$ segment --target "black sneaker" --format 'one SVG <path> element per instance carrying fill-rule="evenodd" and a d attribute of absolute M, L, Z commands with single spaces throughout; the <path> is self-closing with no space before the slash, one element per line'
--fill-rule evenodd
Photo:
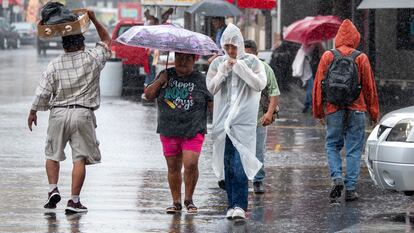
<path fill-rule="evenodd" d="M 79 213 L 83 213 L 88 211 L 88 209 L 84 206 L 82 205 L 80 201 L 79 201 L 76 203 L 73 202 L 73 200 L 69 200 L 66 207 L 65 212 L 68 214 Z"/>
<path fill-rule="evenodd" d="M 58 202 L 60 202 L 61 198 L 58 188 L 56 186 L 56 188 L 52 190 L 52 191 L 48 193 L 48 199 L 44 206 L 44 208 L 51 209 L 55 209 Z"/>
<path fill-rule="evenodd" d="M 354 190 L 346 190 L 345 200 L 350 202 L 353 201 L 359 200 L 358 199 L 358 195 L 356 191 Z"/>
<path fill-rule="evenodd" d="M 344 184 L 342 180 L 343 179 L 336 179 L 332 182 L 334 183 L 331 190 L 330 195 L 331 204 L 332 203 L 336 203 L 340 200 L 338 200 L 341 196 L 342 191 L 344 188 Z"/>
<path fill-rule="evenodd" d="M 264 186 L 262 181 L 255 181 L 257 182 L 253 182 L 254 193 L 257 194 L 263 194 L 265 193 Z"/>
<path fill-rule="evenodd" d="M 219 182 L 218 180 L 218 185 L 221 189 L 226 190 L 225 184 L 225 180 L 220 180 Z"/>

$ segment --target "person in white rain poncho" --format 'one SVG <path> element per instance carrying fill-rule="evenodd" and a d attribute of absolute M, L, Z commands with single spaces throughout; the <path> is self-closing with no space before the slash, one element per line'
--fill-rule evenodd
<path fill-rule="evenodd" d="M 212 130 L 213 146 L 213 169 L 216 175 L 220 179 L 225 179 L 225 183 L 229 206 L 226 217 L 229 218 L 240 218 L 245 219 L 245 211 L 247 210 L 248 198 L 248 179 L 252 180 L 259 170 L 262 165 L 256 157 L 256 135 L 257 119 L 261 90 L 265 88 L 267 81 L 263 63 L 255 56 L 244 52 L 244 41 L 240 30 L 234 24 L 229 24 L 223 34 L 221 40 L 221 44 L 225 51 L 225 55 L 217 57 L 211 64 L 207 74 L 207 88 L 214 96 L 213 126 Z"/>

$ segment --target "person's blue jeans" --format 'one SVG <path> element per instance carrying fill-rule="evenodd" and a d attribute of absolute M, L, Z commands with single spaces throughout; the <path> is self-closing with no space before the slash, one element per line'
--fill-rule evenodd
<path fill-rule="evenodd" d="M 314 83 L 314 80 L 312 76 L 311 78 L 307 80 L 306 87 L 306 92 L 305 96 L 304 107 L 307 109 L 311 107 L 312 105 L 312 95 Z"/>
<path fill-rule="evenodd" d="M 225 185 L 228 199 L 228 204 L 229 208 L 233 208 L 238 207 L 247 210 L 248 202 L 248 179 L 244 171 L 239 152 L 237 150 L 234 146 L 230 139 L 226 136 L 225 148 L 224 157 L 225 181 Z"/>
<path fill-rule="evenodd" d="M 344 182 L 347 190 L 355 190 L 360 171 L 360 164 L 361 156 L 364 144 L 365 128 L 365 114 L 364 112 L 348 110 L 340 110 L 331 114 L 326 117 L 327 128 L 326 143 L 326 150 L 331 179 L 333 180 L 338 178 L 342 179 L 342 169 L 341 150 L 345 144 L 346 164 L 346 173 Z"/>
<path fill-rule="evenodd" d="M 266 148 L 267 128 L 262 126 L 258 126 L 256 132 L 256 158 L 263 164 L 261 168 L 256 175 L 253 182 L 261 182 L 264 180 L 265 176 L 264 164 L 264 160 L 266 149 Z"/>

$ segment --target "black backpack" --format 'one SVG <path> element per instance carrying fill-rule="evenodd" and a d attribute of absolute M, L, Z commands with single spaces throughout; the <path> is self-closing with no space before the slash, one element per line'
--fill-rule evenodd
<path fill-rule="evenodd" d="M 359 96 L 361 91 L 361 84 L 358 80 L 358 71 L 355 59 L 362 53 L 357 50 L 353 51 L 351 55 L 347 56 L 342 56 L 338 50 L 333 49 L 334 59 L 330 65 L 327 73 L 324 80 L 322 82 L 322 88 L 324 101 L 328 102 L 337 106 L 344 107 L 348 106 L 354 102 Z"/>

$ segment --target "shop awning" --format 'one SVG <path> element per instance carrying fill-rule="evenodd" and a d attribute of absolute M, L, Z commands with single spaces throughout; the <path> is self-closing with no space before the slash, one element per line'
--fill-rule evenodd
<path fill-rule="evenodd" d="M 276 7 L 276 0 L 259 0 L 261 1 L 255 0 L 238 0 L 237 3 L 238 7 L 243 8 L 248 8 L 267 9 L 272 9 Z"/>
<path fill-rule="evenodd" d="M 361 4 L 358 7 L 358 9 L 384 9 L 409 8 L 414 8 L 414 0 L 363 0 Z"/>

